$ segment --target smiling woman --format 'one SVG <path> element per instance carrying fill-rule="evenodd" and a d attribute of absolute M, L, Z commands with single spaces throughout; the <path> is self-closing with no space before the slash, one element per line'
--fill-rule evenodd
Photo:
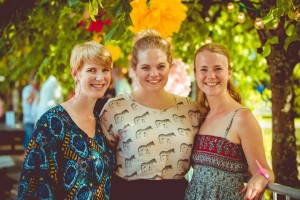
<path fill-rule="evenodd" d="M 186 200 L 205 199 L 230 199 L 234 200 L 243 199 L 261 199 L 269 181 L 274 182 L 274 175 L 267 162 L 263 146 L 262 132 L 260 126 L 251 112 L 243 106 L 240 95 L 233 85 L 230 79 L 232 71 L 229 54 L 226 48 L 216 43 L 212 43 L 201 46 L 195 55 L 195 69 L 197 84 L 200 89 L 199 101 L 203 118 L 199 132 L 196 136 L 192 156 L 194 167 L 192 179 L 187 189 L 185 198 Z M 248 175 L 248 169 L 252 176 L 244 188 L 244 182 Z"/>
<path fill-rule="evenodd" d="M 150 30 L 147 30 L 136 36 L 136 41 L 133 48 L 131 64 L 139 85 L 136 91 L 130 94 L 123 94 L 109 100 L 104 107 L 100 116 L 101 125 L 106 136 L 112 145 L 116 150 L 116 169 L 112 181 L 111 200 L 126 199 L 155 199 L 160 200 L 165 199 L 182 200 L 187 183 L 184 177 L 190 167 L 190 156 L 194 137 L 198 130 L 199 110 L 195 103 L 189 98 L 180 96 L 167 92 L 164 88 L 167 83 L 172 60 L 171 49 L 168 41 L 160 37 L 158 33 Z"/>
<path fill-rule="evenodd" d="M 28 148 L 20 180 L 18 195 L 18 199 L 36 199 L 40 198 L 49 199 L 82 199 L 83 196 L 89 199 L 110 199 L 110 180 L 111 174 L 114 164 L 114 155 L 107 144 L 102 132 L 99 121 L 99 117 L 93 109 L 97 98 L 102 97 L 109 85 L 111 80 L 112 58 L 108 50 L 98 43 L 92 41 L 76 45 L 73 49 L 70 61 L 71 67 L 71 73 L 76 84 L 76 89 L 75 96 L 69 100 L 47 111 L 38 121 Z"/>

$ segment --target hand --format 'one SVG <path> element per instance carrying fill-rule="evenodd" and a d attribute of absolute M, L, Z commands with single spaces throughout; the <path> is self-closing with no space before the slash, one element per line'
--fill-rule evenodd
<path fill-rule="evenodd" d="M 268 183 L 268 181 L 265 177 L 258 173 L 254 174 L 248 183 L 240 192 L 241 193 L 246 193 L 244 197 L 244 200 L 261 200 L 263 196 Z"/>

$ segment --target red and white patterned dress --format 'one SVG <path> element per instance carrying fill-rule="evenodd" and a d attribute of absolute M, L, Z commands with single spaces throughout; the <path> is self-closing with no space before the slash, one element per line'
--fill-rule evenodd
<path fill-rule="evenodd" d="M 194 170 L 192 179 L 187 188 L 185 199 L 188 200 L 216 200 L 218 199 L 227 200 L 243 199 L 244 195 L 239 193 L 244 188 L 244 182 L 247 177 L 247 172 L 248 166 L 241 144 L 235 144 L 226 139 L 229 130 L 234 116 L 238 110 L 236 110 L 226 131 L 223 137 L 208 135 L 204 135 L 196 134 L 192 156 L 192 160 L 194 163 Z"/>

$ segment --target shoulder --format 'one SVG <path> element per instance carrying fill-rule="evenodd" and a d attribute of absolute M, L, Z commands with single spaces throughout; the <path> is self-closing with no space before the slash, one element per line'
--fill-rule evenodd
<path fill-rule="evenodd" d="M 248 123 L 250 121 L 254 121 L 252 120 L 256 121 L 255 117 L 254 116 L 250 110 L 246 108 L 241 108 L 235 111 L 236 112 L 235 117 L 235 121 L 239 123 L 240 124 L 244 125 Z"/>
<path fill-rule="evenodd" d="M 114 97 L 109 99 L 106 104 L 109 104 L 111 102 L 116 102 L 125 101 L 132 100 L 130 94 L 126 93 L 124 94 L 120 94 Z"/>
<path fill-rule="evenodd" d="M 130 94 L 126 93 L 124 94 L 120 94 L 115 97 L 109 99 L 106 103 L 104 107 L 108 107 L 110 108 L 118 106 L 120 106 L 125 103 L 132 103 L 133 100 Z"/>
<path fill-rule="evenodd" d="M 234 121 L 235 121 L 236 126 L 238 129 L 240 134 L 247 133 L 247 135 L 250 130 L 252 133 L 260 130 L 260 128 L 259 124 L 257 120 L 251 111 L 247 109 L 240 109 L 236 114 Z"/>
<path fill-rule="evenodd" d="M 32 86 L 31 85 L 27 85 L 23 88 L 22 93 L 30 92 L 29 91 L 31 90 Z"/>
<path fill-rule="evenodd" d="M 101 110 L 100 116 L 101 116 L 105 113 L 109 112 L 113 112 L 113 110 L 117 110 L 116 111 L 122 108 L 127 107 L 131 105 L 133 101 L 131 98 L 130 94 L 126 93 L 125 94 L 121 94 L 116 96 L 116 97 L 111 98 L 107 101 L 103 107 L 102 112 Z"/>
<path fill-rule="evenodd" d="M 174 96 L 177 102 L 177 104 L 180 104 L 185 105 L 191 109 L 195 110 L 199 110 L 199 107 L 195 101 L 189 97 L 187 97 L 176 95 L 174 93 Z"/>
<path fill-rule="evenodd" d="M 56 139 L 63 139 L 62 133 L 64 132 L 65 128 L 65 122 L 66 113 L 65 113 L 63 108 L 59 105 L 52 108 L 43 114 L 37 122 L 36 125 L 36 130 L 44 132 L 48 132 L 49 134 L 54 136 L 58 138 Z"/>

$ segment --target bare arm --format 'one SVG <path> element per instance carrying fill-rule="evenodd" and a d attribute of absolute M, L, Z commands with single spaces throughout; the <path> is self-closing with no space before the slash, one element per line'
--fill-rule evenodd
<path fill-rule="evenodd" d="M 261 199 L 261 198 L 269 181 L 272 182 L 274 182 L 274 174 L 268 164 L 266 158 L 264 149 L 263 142 L 262 130 L 257 121 L 251 112 L 247 110 L 243 110 L 238 113 L 237 121 L 237 125 L 238 129 L 237 129 L 246 158 L 249 166 L 249 170 L 252 176 L 247 185 L 242 192 L 246 192 L 245 199 Z M 259 168 L 256 163 L 256 159 L 270 176 L 270 180 L 268 181 L 265 177 L 258 172 Z"/>

